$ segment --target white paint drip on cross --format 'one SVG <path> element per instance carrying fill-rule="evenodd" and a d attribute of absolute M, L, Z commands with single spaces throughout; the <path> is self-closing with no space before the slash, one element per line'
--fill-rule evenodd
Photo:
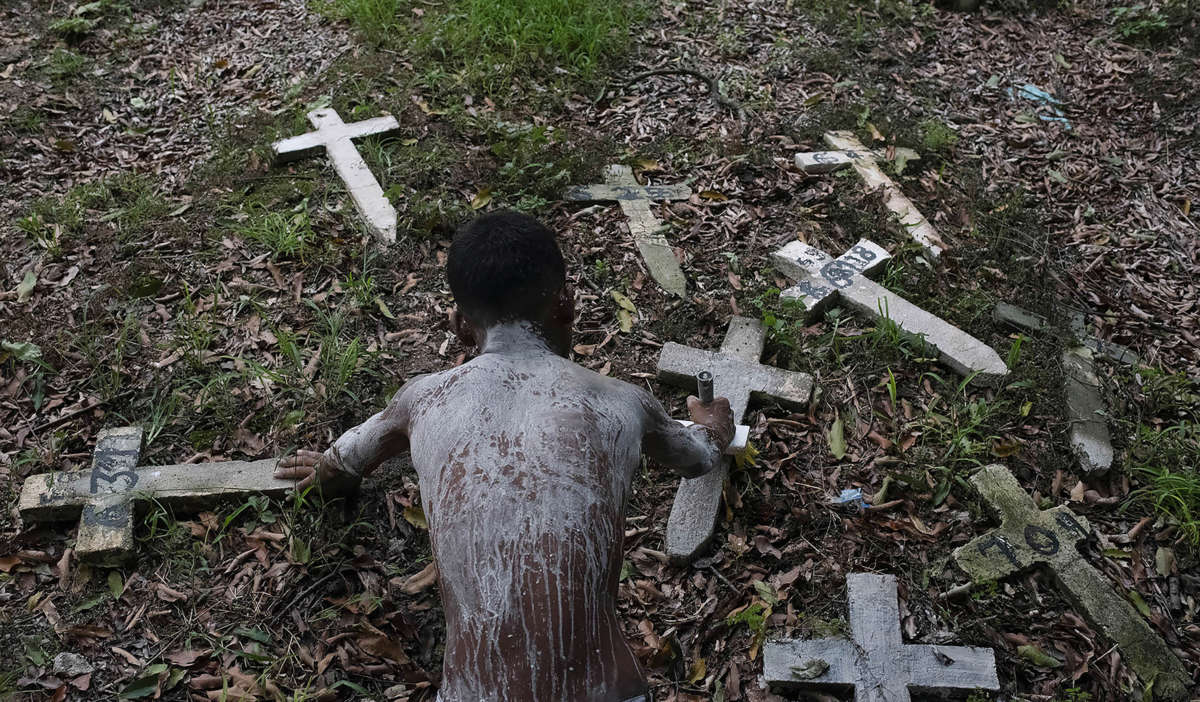
<path fill-rule="evenodd" d="M 824 134 L 825 141 L 835 151 L 798 153 L 795 157 L 796 166 L 808 173 L 826 173 L 847 166 L 852 166 L 871 191 L 882 188 L 886 195 L 885 206 L 898 217 L 900 223 L 914 240 L 921 244 L 931 256 L 938 257 L 946 246 L 932 225 L 892 180 L 882 172 L 875 159 L 880 155 L 867 149 L 851 132 L 835 131 Z M 906 157 L 912 161 L 916 153 L 906 149 Z"/>
<path fill-rule="evenodd" d="M 874 319 L 889 318 L 904 332 L 923 338 L 926 344 L 936 349 L 941 360 L 961 375 L 979 374 L 975 378 L 982 383 L 996 383 L 1007 375 L 1007 366 L 992 348 L 950 324 L 889 291 L 865 276 L 876 270 L 891 257 L 882 247 L 863 239 L 843 255 L 835 259 L 819 249 L 798 241 L 791 242 L 773 254 L 774 263 L 782 272 L 797 281 L 795 286 L 783 292 L 782 297 L 801 300 L 812 319 L 820 314 L 838 298 L 858 312 Z"/>
<path fill-rule="evenodd" d="M 346 125 L 332 107 L 310 111 L 307 117 L 317 131 L 277 141 L 272 146 L 277 161 L 286 162 L 310 156 L 324 150 L 344 183 L 356 207 L 374 237 L 385 243 L 395 242 L 397 221 L 396 212 L 369 168 L 353 144 L 352 139 L 391 132 L 400 128 L 394 116 L 387 115 Z"/>
<path fill-rule="evenodd" d="M 948 689 L 999 689 L 994 653 L 990 648 L 926 645 L 905 645 L 902 640 L 897 588 L 895 576 L 858 573 L 847 576 L 851 639 L 787 640 L 771 642 L 764 647 L 764 680 L 776 690 L 854 688 L 855 702 L 909 702 L 910 688 L 922 692 L 941 693 Z"/>
<path fill-rule="evenodd" d="M 616 201 L 628 219 L 631 233 L 652 278 L 666 291 L 681 298 L 686 297 L 686 279 L 670 244 L 662 234 L 663 225 L 653 214 L 650 203 L 655 200 L 687 200 L 691 195 L 691 189 L 685 185 L 644 186 L 638 183 L 629 167 L 621 165 L 610 165 L 607 170 L 605 184 L 573 187 L 566 194 L 566 200 L 582 202 L 601 202 Z"/>
<path fill-rule="evenodd" d="M 152 499 L 161 505 L 183 509 L 200 509 L 225 499 L 253 494 L 282 497 L 294 489 L 295 481 L 274 479 L 273 474 L 277 459 L 248 462 L 241 461 L 137 467 L 142 445 L 142 430 L 139 426 L 103 430 L 97 438 L 92 467 L 89 471 L 47 473 L 30 476 L 24 483 L 18 505 L 24 523 L 81 519 L 75 551 L 83 561 L 105 564 L 118 564 L 131 559 L 134 547 L 133 535 L 135 503 Z"/>
<path fill-rule="evenodd" d="M 664 345 L 657 367 L 659 380 L 694 390 L 696 373 L 706 369 L 714 375 L 714 395 L 728 397 L 735 424 L 741 423 L 752 398 L 775 400 L 792 407 L 802 407 L 810 401 L 814 381 L 809 375 L 762 365 L 759 360 L 765 344 L 766 330 L 762 323 L 753 319 L 735 316 L 731 320 L 720 351 L 715 353 L 670 342 Z M 675 562 L 689 562 L 705 548 L 713 535 L 728 467 L 727 461 L 721 468 L 697 478 L 682 480 L 676 494 L 667 526 L 666 553 Z"/>

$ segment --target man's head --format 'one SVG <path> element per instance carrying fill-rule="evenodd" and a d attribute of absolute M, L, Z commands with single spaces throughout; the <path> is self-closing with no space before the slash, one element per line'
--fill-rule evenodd
<path fill-rule="evenodd" d="M 501 211 L 480 216 L 459 230 L 451 245 L 447 263 L 447 276 L 450 287 L 466 325 L 460 324 L 460 335 L 473 333 L 477 336 L 498 323 L 528 321 L 551 337 L 546 340 L 558 344 L 564 332 L 568 335 L 573 318 L 573 303 L 566 286 L 565 264 L 552 232 L 534 218 L 515 212 Z M 474 338 L 463 338 L 470 344 Z"/>

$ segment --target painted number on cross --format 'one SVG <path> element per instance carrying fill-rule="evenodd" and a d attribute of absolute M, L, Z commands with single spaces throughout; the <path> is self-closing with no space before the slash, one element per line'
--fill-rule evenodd
<path fill-rule="evenodd" d="M 1061 536 L 1050 529 L 1029 523 L 1024 527 L 1022 536 L 1029 549 L 1044 557 L 1057 556 L 1062 546 Z M 977 546 L 979 554 L 986 557 L 993 551 L 999 551 L 1013 567 L 1021 567 L 1015 547 L 1003 535 L 993 534 L 981 540 Z M 1060 512 L 1055 515 L 1055 521 L 1069 539 L 1072 534 L 1077 540 L 1088 536 L 1087 530 L 1076 520 L 1071 515 Z"/>
<path fill-rule="evenodd" d="M 86 505 L 82 514 L 82 520 L 84 524 L 114 527 L 120 527 L 126 525 L 129 521 L 129 507 L 125 504 L 116 504 L 100 509 L 93 505 Z"/>
<path fill-rule="evenodd" d="M 110 473 L 108 463 L 114 458 L 121 456 L 138 456 L 138 451 L 116 451 L 98 458 L 91 471 L 89 492 L 94 495 L 100 491 L 100 480 L 111 486 L 124 477 L 128 482 L 124 489 L 128 490 L 137 485 L 139 478 L 138 474 L 131 470 L 123 470 Z M 112 492 L 117 490 L 108 490 Z"/>

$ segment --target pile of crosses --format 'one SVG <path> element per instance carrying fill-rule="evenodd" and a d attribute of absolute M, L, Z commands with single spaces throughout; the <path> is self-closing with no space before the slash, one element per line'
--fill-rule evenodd
<path fill-rule="evenodd" d="M 1076 548 L 1092 535 L 1088 522 L 1063 506 L 1041 511 L 1005 467 L 992 464 L 972 476 L 971 482 L 1000 525 L 955 551 L 955 561 L 974 582 L 995 582 L 1037 567 L 1050 571 L 1068 599 L 1120 650 L 1126 663 L 1164 699 L 1185 699 L 1191 678 L 1181 662 L 1142 616 Z M 26 522 L 79 520 L 75 551 L 82 560 L 110 564 L 128 561 L 134 554 L 133 531 L 137 507 L 151 500 L 180 511 L 204 509 L 215 501 L 254 494 L 281 497 L 293 489 L 293 482 L 273 478 L 276 460 L 138 467 L 142 443 L 141 428 L 125 427 L 100 432 L 90 471 L 32 475 L 23 486 L 18 509 Z M 844 638 L 773 641 L 764 647 L 764 681 L 777 690 L 853 690 L 857 702 L 896 702 L 910 699 L 910 692 L 939 693 L 953 690 L 1000 689 L 992 649 L 903 643 L 900 626 L 901 606 L 895 577 L 854 572 L 847 576 L 850 636 Z M 870 280 L 891 257 L 882 247 L 865 238 L 837 257 L 797 240 L 772 254 L 776 268 L 796 282 L 782 297 L 800 301 L 814 321 L 836 302 L 869 319 L 889 319 L 904 333 L 918 339 L 952 370 L 977 382 L 996 385 L 1008 374 L 1005 364 L 990 346 Z M 660 381 L 692 388 L 699 371 L 712 373 L 715 394 L 727 397 L 739 426 L 752 400 L 767 400 L 798 409 L 810 403 L 815 383 L 810 376 L 761 364 L 767 330 L 756 320 L 734 316 L 718 352 L 665 343 L 657 366 Z M 384 244 L 395 241 L 397 216 L 351 139 L 397 130 L 397 121 L 391 115 L 346 125 L 331 108 L 308 113 L 315 131 L 274 143 L 274 154 L 282 162 L 325 151 L 371 233 Z M 691 198 L 687 185 L 641 185 L 626 166 L 613 165 L 603 184 L 572 188 L 565 197 L 573 202 L 617 202 L 651 278 L 672 296 L 685 297 L 688 283 L 652 203 Z M 1081 343 L 1064 353 L 1065 392 L 1071 417 L 1071 438 L 1084 473 L 1104 471 L 1111 465 L 1112 457 L 1091 352 L 1134 363 L 1132 352 L 1088 337 L 1078 321 L 1074 330 Z M 847 132 L 826 134 L 831 151 L 796 154 L 796 167 L 813 175 L 852 167 L 870 189 L 883 191 L 885 205 L 934 262 L 946 247 L 931 224 L 878 165 L 888 154 L 869 150 Z M 666 529 L 666 554 L 677 564 L 691 563 L 712 542 L 729 467 L 728 460 L 723 469 L 679 484 Z M 1048 328 L 1044 318 L 1004 305 L 996 311 L 996 320 L 1036 332 Z"/>

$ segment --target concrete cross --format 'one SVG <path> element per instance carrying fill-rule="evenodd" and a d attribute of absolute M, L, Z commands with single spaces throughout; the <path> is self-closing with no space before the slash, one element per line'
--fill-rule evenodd
<path fill-rule="evenodd" d="M 81 519 L 75 550 L 80 559 L 93 563 L 118 564 L 133 556 L 134 513 L 137 503 L 152 499 L 163 505 L 184 509 L 198 509 L 230 497 L 257 493 L 280 498 L 294 488 L 294 481 L 276 479 L 272 476 L 277 460 L 269 459 L 252 462 L 226 462 L 137 467 L 142 445 L 142 430 L 139 426 L 103 430 L 98 436 L 91 471 L 61 472 L 33 475 L 25 481 L 19 500 L 19 512 L 24 523 Z"/>
<path fill-rule="evenodd" d="M 685 200 L 691 196 L 691 189 L 685 185 L 643 186 L 637 182 L 629 167 L 621 165 L 610 165 L 607 170 L 605 184 L 573 187 L 566 194 L 566 200 L 582 202 L 600 202 L 617 201 L 628 219 L 631 233 L 652 278 L 666 291 L 681 298 L 686 297 L 686 280 L 670 244 L 662 234 L 663 226 L 651 211 L 651 200 Z"/>
<path fill-rule="evenodd" d="M 1144 681 L 1154 681 L 1156 693 L 1168 699 L 1182 699 L 1191 680 L 1180 661 L 1131 603 L 1115 592 L 1104 576 L 1087 561 L 1076 546 L 1091 534 L 1087 519 L 1077 516 L 1064 506 L 1040 511 L 1011 473 L 1003 465 L 989 465 L 969 479 L 986 504 L 1001 520 L 1000 526 L 955 550 L 954 557 L 961 568 L 976 582 L 996 581 L 1035 566 L 1042 566 L 1050 570 L 1062 591 L 1087 620 L 1121 649 L 1123 658 Z"/>
<path fill-rule="evenodd" d="M 798 241 L 791 242 L 773 254 L 774 263 L 784 273 L 797 281 L 796 285 L 782 293 L 782 297 L 801 300 L 811 318 L 820 314 L 837 299 L 856 311 L 873 319 L 885 317 L 891 320 L 904 332 L 921 337 L 926 344 L 936 349 L 941 360 L 963 376 L 977 373 L 976 379 L 983 383 L 997 383 L 1006 376 L 1008 371 L 1004 362 L 992 348 L 948 323 L 889 291 L 865 276 L 878 269 L 891 256 L 881 247 L 863 238 L 847 252 L 835 259 L 819 249 Z"/>
<path fill-rule="evenodd" d="M 1134 351 L 1122 345 L 1095 337 L 1088 333 L 1085 314 L 1077 311 L 1071 314 L 1070 323 L 1071 331 L 1077 341 L 1095 353 L 1120 363 L 1136 366 L 1140 364 L 1140 359 Z M 1051 330 L 1051 324 L 1045 317 L 1025 309 L 1003 302 L 998 302 L 993 311 L 993 319 L 1009 326 L 1034 332 L 1045 332 Z"/>
<path fill-rule="evenodd" d="M 821 174 L 835 171 L 869 159 L 878 161 L 889 160 L 886 151 L 880 150 L 857 151 L 853 150 L 840 150 L 836 151 L 808 152 L 796 153 L 795 160 L 797 167 L 809 174 Z M 913 161 L 920 160 L 919 154 L 915 150 L 904 148 L 896 148 L 896 157 L 902 157 L 906 161 Z"/>
<path fill-rule="evenodd" d="M 849 574 L 847 578 L 851 639 L 789 640 L 770 642 L 764 648 L 764 680 L 775 689 L 842 689 L 853 686 L 856 702 L 909 702 L 910 690 L 935 695 L 949 689 L 999 689 L 993 650 L 988 648 L 924 645 L 905 645 L 902 641 L 896 579 L 891 575 Z"/>
<path fill-rule="evenodd" d="M 278 141 L 271 145 L 277 162 L 288 162 L 316 154 L 322 150 L 326 151 L 335 169 L 343 181 L 355 205 L 373 235 L 384 243 L 395 242 L 397 219 L 395 211 L 378 182 L 353 144 L 352 139 L 391 132 L 399 128 L 397 120 L 389 115 L 346 125 L 332 107 L 310 111 L 307 116 L 316 131 Z"/>
<path fill-rule="evenodd" d="M 766 340 L 766 328 L 757 320 L 735 316 L 731 320 L 720 351 L 715 353 L 669 342 L 663 346 L 657 368 L 659 381 L 695 389 L 695 374 L 703 370 L 713 372 L 715 395 L 729 398 L 735 424 L 741 424 L 751 399 L 775 400 L 785 405 L 800 407 L 807 404 L 812 395 L 813 379 L 809 375 L 766 366 L 758 363 Z M 722 468 L 697 478 L 682 480 L 676 494 L 667 526 L 666 553 L 675 562 L 691 562 L 708 543 L 713 535 L 728 467 L 727 463 Z"/>
<path fill-rule="evenodd" d="M 797 153 L 795 160 L 797 167 L 809 173 L 825 173 L 848 165 L 853 167 L 871 191 L 882 188 L 886 195 L 885 206 L 894 213 L 912 238 L 924 247 L 931 256 L 938 257 L 945 247 L 937 232 L 929 222 L 891 179 L 883 173 L 876 162 L 877 154 L 867 149 L 850 131 L 833 131 L 823 135 L 826 142 L 835 152 Z M 911 161 L 915 153 L 906 151 L 906 155 Z"/>
<path fill-rule="evenodd" d="M 1133 364 L 1137 362 L 1136 354 L 1116 344 L 1106 346 L 1101 340 L 1088 337 L 1082 319 L 1072 321 L 1073 332 L 1077 339 L 1083 339 L 1083 345 L 1071 346 L 1065 350 L 1061 358 L 1063 372 L 1064 394 L 1069 425 L 1068 436 L 1082 473 L 1097 474 L 1108 471 L 1113 463 L 1114 452 L 1106 419 L 1106 408 L 1100 391 L 1101 385 L 1097 375 L 1092 351 L 1106 349 L 1115 360 L 1124 360 L 1131 356 Z M 994 311 L 994 318 L 999 322 L 1036 332 L 1048 330 L 1050 326 L 1047 320 L 1039 315 L 1005 303 L 998 303 Z"/>

